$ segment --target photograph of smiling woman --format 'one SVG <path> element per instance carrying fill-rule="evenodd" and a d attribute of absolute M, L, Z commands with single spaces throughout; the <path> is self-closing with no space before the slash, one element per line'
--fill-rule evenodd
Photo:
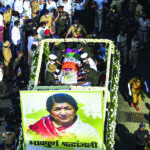
<path fill-rule="evenodd" d="M 76 140 L 87 141 L 87 136 L 89 141 L 99 138 L 99 134 L 97 130 L 89 124 L 85 123 L 82 122 L 80 118 L 77 114 L 78 106 L 76 100 L 71 96 L 67 94 L 63 93 L 58 93 L 53 95 L 52 95 L 47 99 L 46 106 L 47 110 L 50 114 L 50 115 L 42 117 L 41 119 L 34 124 L 30 125 L 29 126 L 30 130 L 34 131 L 37 133 L 35 134 L 40 134 L 42 138 L 51 139 L 67 139 Z"/>

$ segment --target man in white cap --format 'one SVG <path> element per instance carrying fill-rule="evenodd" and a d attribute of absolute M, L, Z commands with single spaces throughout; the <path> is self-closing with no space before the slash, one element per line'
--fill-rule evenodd
<path fill-rule="evenodd" d="M 97 72 L 97 68 L 96 64 L 92 58 L 88 57 L 88 54 L 87 53 L 83 53 L 81 56 L 82 60 L 83 58 L 83 63 L 91 65 L 90 66 L 90 68 L 92 68 L 96 70 Z"/>

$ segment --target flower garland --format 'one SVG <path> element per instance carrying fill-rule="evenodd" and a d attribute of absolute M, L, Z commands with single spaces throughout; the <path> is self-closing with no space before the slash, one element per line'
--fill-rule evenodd
<path fill-rule="evenodd" d="M 110 99 L 108 111 L 107 126 L 107 132 L 106 149 L 108 150 L 112 150 L 114 149 L 114 145 L 115 143 L 114 138 L 116 123 L 116 116 L 118 104 L 118 92 L 117 94 L 119 86 L 118 83 L 119 85 L 120 69 L 120 52 L 117 51 L 119 50 L 116 50 L 114 56 L 114 61 L 112 67 L 113 70 L 112 79 L 110 94 Z"/>

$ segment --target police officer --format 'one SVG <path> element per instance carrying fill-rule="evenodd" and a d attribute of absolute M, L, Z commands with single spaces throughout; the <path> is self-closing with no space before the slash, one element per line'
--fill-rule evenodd
<path fill-rule="evenodd" d="M 67 24 L 69 28 L 70 26 L 70 21 L 68 13 L 63 10 L 64 7 L 62 6 L 58 6 L 58 8 L 56 14 L 54 18 L 54 20 L 56 24 L 56 33 L 59 37 L 60 38 L 65 38 L 67 31 Z"/>
<path fill-rule="evenodd" d="M 133 107 L 135 103 L 136 110 L 139 111 L 139 104 L 141 103 L 142 91 L 142 86 L 144 83 L 146 87 L 146 91 L 149 92 L 149 87 L 148 89 L 147 83 L 140 74 L 137 74 L 136 77 L 133 78 L 129 81 L 128 86 L 129 91 L 129 95 L 133 97 L 131 104 L 131 107 Z M 132 85 L 132 94 L 131 92 L 130 85 Z"/>
<path fill-rule="evenodd" d="M 144 150 L 145 148 L 146 143 L 146 139 L 149 135 L 149 131 L 145 129 L 145 124 L 142 122 L 143 123 L 139 124 L 139 129 L 134 132 L 134 134 L 136 141 L 136 149 L 139 150 Z"/>
<path fill-rule="evenodd" d="M 32 0 L 31 3 L 32 9 L 32 13 L 33 21 L 34 23 L 38 23 L 39 21 L 39 6 L 41 2 L 42 1 Z"/>
<path fill-rule="evenodd" d="M 84 25 L 79 24 L 79 20 L 77 18 L 76 20 L 75 18 L 74 23 L 69 29 L 66 35 L 66 37 L 67 39 L 68 35 L 72 33 L 72 38 L 82 38 L 83 36 L 83 32 L 86 36 L 87 34 L 87 33 L 84 27 L 82 26 Z"/>
<path fill-rule="evenodd" d="M 90 56 L 92 59 L 93 55 L 91 51 L 91 48 L 84 44 L 77 44 L 76 47 L 76 49 L 79 49 L 77 50 L 82 52 L 80 53 L 87 53 L 89 58 Z"/>
<path fill-rule="evenodd" d="M 5 128 L 6 132 L 2 134 L 2 137 L 5 142 L 5 149 L 8 150 L 12 150 L 15 146 L 16 135 L 13 131 L 12 133 L 11 130 L 10 126 L 7 125 Z"/>
<path fill-rule="evenodd" d="M 46 23 L 46 27 L 47 25 L 50 30 L 50 32 L 54 32 L 54 25 L 52 15 L 49 14 L 49 10 L 48 9 L 44 12 L 46 13 L 40 18 L 40 22 L 45 22 Z"/>
<path fill-rule="evenodd" d="M 85 73 L 86 71 L 86 74 L 80 77 L 78 77 L 78 81 L 79 80 L 83 78 L 84 78 L 84 81 L 78 84 L 85 84 L 86 82 L 90 82 L 91 84 L 91 86 L 98 86 L 99 84 L 100 79 L 100 75 L 99 75 L 97 71 L 96 73 L 96 70 L 92 68 L 90 68 L 90 65 L 86 64 L 88 65 L 84 65 L 83 70 Z"/>
<path fill-rule="evenodd" d="M 3 45 L 3 49 L 4 63 L 6 68 L 6 72 L 7 80 L 11 80 L 11 65 L 12 55 L 10 47 L 10 45 L 9 41 L 6 41 Z"/>
<path fill-rule="evenodd" d="M 139 53 L 138 49 L 139 47 L 139 43 L 137 35 L 135 35 L 132 40 L 131 43 L 131 49 L 129 53 L 130 64 L 133 66 L 133 69 L 136 69 L 138 61 L 138 57 Z"/>
<path fill-rule="evenodd" d="M 4 14 L 3 13 L 4 21 L 4 41 L 10 40 L 9 39 L 9 35 L 10 23 L 12 15 L 12 11 L 9 5 L 7 5 L 6 8 L 6 10 Z"/>

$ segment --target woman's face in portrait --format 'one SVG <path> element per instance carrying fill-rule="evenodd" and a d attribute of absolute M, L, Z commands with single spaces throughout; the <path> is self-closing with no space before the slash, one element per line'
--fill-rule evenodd
<path fill-rule="evenodd" d="M 73 121 L 76 114 L 76 112 L 73 106 L 67 103 L 54 103 L 54 105 L 51 110 L 50 113 L 53 118 L 57 124 L 66 125 L 72 123 L 72 121 Z"/>

